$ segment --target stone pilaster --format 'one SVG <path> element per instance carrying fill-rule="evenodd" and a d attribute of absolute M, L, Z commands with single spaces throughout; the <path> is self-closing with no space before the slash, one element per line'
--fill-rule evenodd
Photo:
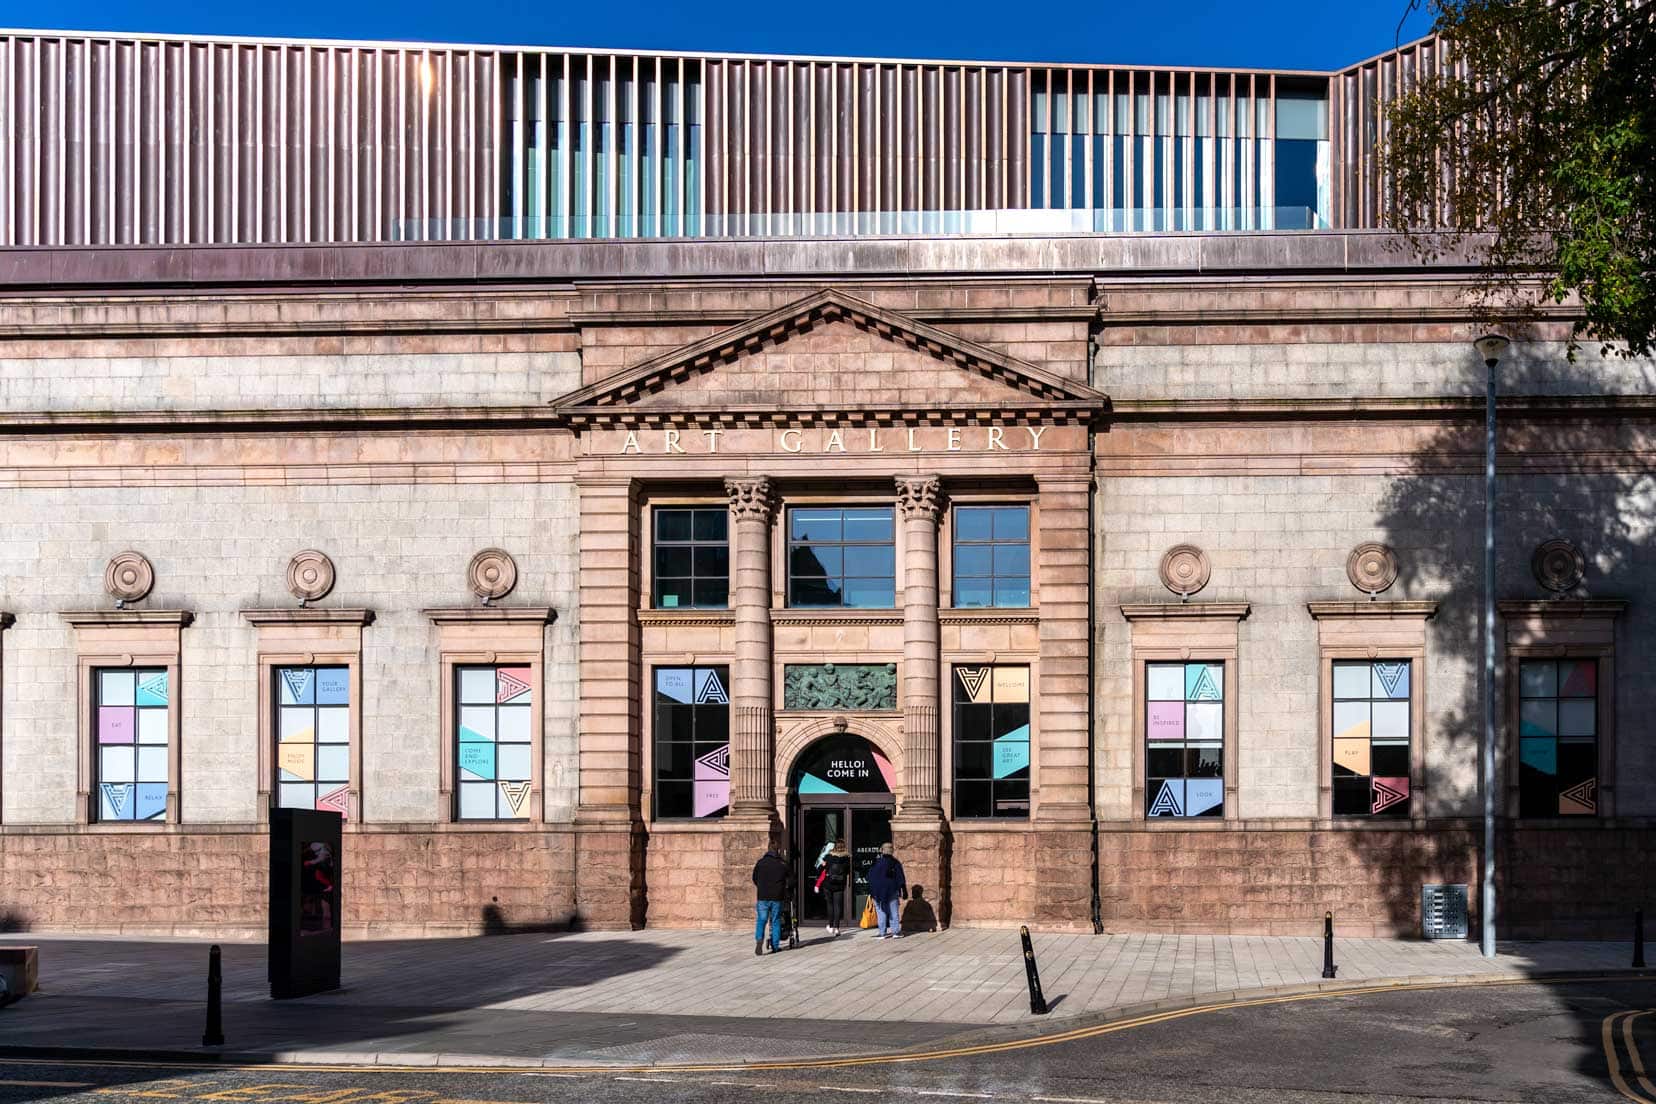
<path fill-rule="evenodd" d="M 636 482 L 623 479 L 589 479 L 580 482 L 580 672 L 581 688 L 578 803 L 575 828 L 575 905 L 571 923 L 594 928 L 638 928 L 644 924 L 644 837 L 641 817 L 639 758 L 642 692 L 639 680 L 638 575 L 638 507 Z"/>
<path fill-rule="evenodd" d="M 903 524 L 905 554 L 903 567 L 904 627 L 903 705 L 904 714 L 903 817 L 941 819 L 939 729 L 940 676 L 940 635 L 938 609 L 938 520 L 942 507 L 941 479 L 937 476 L 897 477 L 898 505 Z"/>
<path fill-rule="evenodd" d="M 1089 799 L 1089 708 L 1091 478 L 1087 475 L 1068 475 L 1038 480 L 1040 530 L 1039 549 L 1034 567 L 1039 596 L 1039 677 L 1036 725 L 1038 780 L 1035 814 L 1035 920 L 1046 928 L 1084 930 L 1089 922 L 1092 891 L 1092 840 L 1094 825 Z"/>
<path fill-rule="evenodd" d="M 731 674 L 731 818 L 775 818 L 771 600 L 771 549 L 770 526 L 774 511 L 774 487 L 767 477 L 726 479 L 732 528 L 732 601 L 735 625 L 735 656 Z"/>

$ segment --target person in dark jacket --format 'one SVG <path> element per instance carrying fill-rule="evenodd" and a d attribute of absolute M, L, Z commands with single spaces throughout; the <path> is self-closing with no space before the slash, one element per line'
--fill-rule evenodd
<path fill-rule="evenodd" d="M 787 863 L 774 844 L 758 861 L 753 869 L 752 878 L 756 891 L 755 955 L 763 955 L 767 921 L 771 927 L 771 948 L 773 952 L 783 947 L 782 914 L 782 902 L 787 892 L 789 873 Z"/>
<path fill-rule="evenodd" d="M 878 936 L 883 939 L 901 938 L 901 929 L 898 902 L 908 896 L 906 877 L 900 861 L 895 857 L 893 844 L 887 843 L 882 845 L 879 856 L 869 870 L 868 881 L 871 896 L 875 903 L 878 916 Z"/>
<path fill-rule="evenodd" d="M 837 936 L 844 918 L 846 890 L 851 877 L 851 857 L 842 838 L 836 838 L 831 849 L 823 858 L 823 888 L 827 898 L 828 934 Z"/>

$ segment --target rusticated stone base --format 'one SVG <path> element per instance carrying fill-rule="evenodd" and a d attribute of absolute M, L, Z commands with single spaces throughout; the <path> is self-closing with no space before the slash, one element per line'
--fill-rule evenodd
<path fill-rule="evenodd" d="M 723 890 L 726 878 L 723 834 L 716 823 L 651 832 L 646 853 L 645 871 L 648 901 L 646 926 L 674 928 L 724 927 Z"/>
<path fill-rule="evenodd" d="M 1092 931 L 1093 834 L 1089 824 L 1037 827 L 1032 831 L 1035 877 L 1032 926 L 1051 931 Z"/>
<path fill-rule="evenodd" d="M 1633 911 L 1643 906 L 1650 915 L 1650 933 L 1656 934 L 1656 871 L 1650 859 L 1656 852 L 1656 828 L 1616 826 L 1595 822 L 1561 827 L 1524 827 L 1502 831 L 1497 838 L 1498 935 L 1503 939 L 1632 939 Z"/>
<path fill-rule="evenodd" d="M 561 930 L 581 922 L 576 913 L 573 832 L 563 829 L 539 831 L 352 832 L 345 836 L 346 862 L 342 888 L 347 934 L 375 937 L 494 934 L 530 930 Z"/>
<path fill-rule="evenodd" d="M 96 832 L 80 830 L 9 832 L 0 835 L 0 928 L 98 933 L 263 938 L 267 932 L 268 835 L 250 829 L 203 832 Z M 345 884 L 347 922 L 357 915 L 348 880 Z M 347 850 L 346 876 L 351 874 L 351 853 Z"/>
<path fill-rule="evenodd" d="M 901 913 L 902 925 L 905 931 L 939 930 L 950 925 L 952 907 L 950 881 L 951 841 L 947 826 L 937 821 L 907 821 L 900 818 L 892 822 L 893 848 L 902 863 L 911 894 Z"/>
<path fill-rule="evenodd" d="M 648 908 L 645 880 L 646 837 L 642 824 L 596 822 L 582 823 L 578 821 L 573 836 L 576 895 L 575 927 L 596 930 L 625 930 L 643 928 Z"/>
<path fill-rule="evenodd" d="M 754 865 L 773 842 L 780 842 L 781 828 L 768 820 L 743 818 L 733 819 L 721 825 L 720 842 L 722 851 L 723 893 L 717 898 L 709 886 L 701 892 L 702 909 L 710 909 L 722 905 L 722 922 L 725 927 L 736 928 L 752 925 L 755 914 L 756 891 L 752 878 Z"/>
<path fill-rule="evenodd" d="M 1103 924 L 1108 932 L 1140 931 L 1296 935 L 1320 933 L 1324 911 L 1334 912 L 1338 933 L 1348 936 L 1419 936 L 1419 900 L 1421 883 L 1467 883 L 1476 907 L 1478 836 L 1470 830 L 1419 831 L 1404 825 L 1395 830 L 1273 830 L 1251 831 L 1105 830 L 1099 836 Z"/>
<path fill-rule="evenodd" d="M 268 837 L 262 829 L 246 828 L 145 833 L 72 830 L 0 833 L 0 928 L 261 939 L 267 932 Z M 348 831 L 343 839 L 342 889 L 344 932 L 348 938 L 478 934 L 566 927 L 572 921 L 574 892 L 571 837 L 567 829 L 536 832 L 436 832 L 369 829 Z"/>
<path fill-rule="evenodd" d="M 951 874 L 951 923 L 968 926 L 996 926 L 1031 922 L 1035 914 L 1035 888 L 1036 874 L 1033 857 L 1036 835 L 1026 827 L 992 829 L 976 827 L 953 835 Z"/>

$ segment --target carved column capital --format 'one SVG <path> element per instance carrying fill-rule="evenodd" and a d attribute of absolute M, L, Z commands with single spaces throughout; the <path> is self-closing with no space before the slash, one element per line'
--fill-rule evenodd
<path fill-rule="evenodd" d="M 770 478 L 761 476 L 745 478 L 727 478 L 724 485 L 729 498 L 729 509 L 736 520 L 755 520 L 769 522 L 775 507 L 774 484 Z"/>
<path fill-rule="evenodd" d="M 934 475 L 913 477 L 903 476 L 896 477 L 897 501 L 900 512 L 904 518 L 922 518 L 935 522 L 941 513 L 944 498 L 941 477 Z"/>

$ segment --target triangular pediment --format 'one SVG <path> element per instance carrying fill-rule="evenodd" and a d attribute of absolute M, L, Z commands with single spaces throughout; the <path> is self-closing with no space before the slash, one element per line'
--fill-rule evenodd
<path fill-rule="evenodd" d="M 1108 408 L 1104 394 L 989 348 L 830 288 L 607 377 L 555 401 L 554 408 L 576 425 L 644 425 L 688 419 L 737 423 L 837 420 L 850 416 L 885 421 L 965 415 L 976 417 L 1015 416 L 1065 422 L 1091 422 Z"/>

